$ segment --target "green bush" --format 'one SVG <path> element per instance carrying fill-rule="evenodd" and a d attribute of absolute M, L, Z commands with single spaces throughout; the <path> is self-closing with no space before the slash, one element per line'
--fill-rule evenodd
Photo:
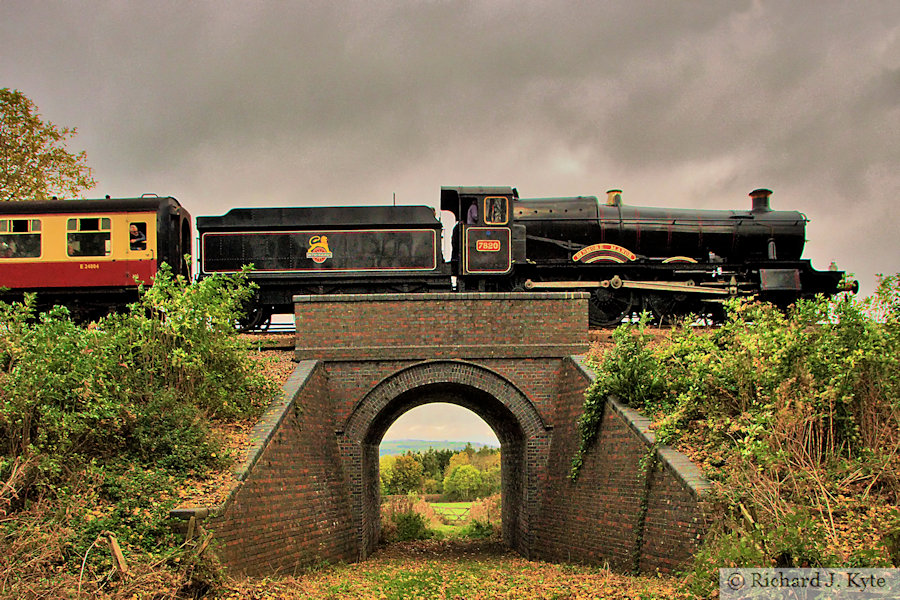
<path fill-rule="evenodd" d="M 497 538 L 499 535 L 499 528 L 491 523 L 474 519 L 463 527 L 460 537 L 466 537 L 472 539 L 486 539 Z"/>
<path fill-rule="evenodd" d="M 46 556 L 47 564 L 17 550 L 34 574 L 63 563 L 69 570 L 84 567 L 97 573 L 108 566 L 110 554 L 91 550 L 101 532 L 112 532 L 129 552 L 164 554 L 176 551 L 168 513 L 179 501 L 177 490 L 189 476 L 200 477 L 228 461 L 221 440 L 212 434 L 211 422 L 254 417 L 274 398 L 275 387 L 265 380 L 233 327 L 245 299 L 253 292 L 242 276 L 214 277 L 192 284 L 163 265 L 150 288 L 141 289 L 141 299 L 124 314 L 112 314 L 86 326 L 73 323 L 64 307 L 35 315 L 33 297 L 20 304 L 0 304 L 0 482 L 0 514 L 24 517 L 5 520 L 0 549 L 28 548 L 37 528 L 50 528 L 59 539 L 59 552 Z M 57 507 L 36 513 L 34 507 Z"/>
<path fill-rule="evenodd" d="M 406 541 L 426 539 L 433 537 L 423 516 L 415 512 L 411 511 L 407 512 L 393 513 L 392 519 L 396 527 L 397 537 L 398 541 Z"/>
<path fill-rule="evenodd" d="M 712 585 L 708 570 L 715 566 L 886 566 L 898 560 L 894 540 L 900 537 L 895 507 L 900 499 L 900 276 L 882 278 L 876 296 L 860 301 L 847 297 L 800 301 L 785 312 L 763 303 L 733 301 L 726 304 L 727 322 L 711 331 L 682 325 L 660 340 L 650 336 L 643 323 L 620 327 L 614 334 L 615 346 L 592 360 L 597 378 L 586 394 L 583 414 L 579 421 L 581 444 L 571 466 L 574 479 L 596 437 L 607 396 L 612 395 L 652 417 L 658 442 L 688 449 L 714 485 L 713 499 L 719 513 L 698 561 L 694 580 L 702 587 Z"/>

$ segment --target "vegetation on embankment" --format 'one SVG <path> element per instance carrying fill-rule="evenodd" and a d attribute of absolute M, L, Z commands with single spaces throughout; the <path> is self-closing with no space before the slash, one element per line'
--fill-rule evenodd
<path fill-rule="evenodd" d="M 142 291 L 142 299 L 125 314 L 113 314 L 87 326 L 74 323 L 61 307 L 36 316 L 30 304 L 0 304 L 0 597 L 43 598 L 83 595 L 126 598 L 149 589 L 162 598 L 205 586 L 217 576 L 210 564 L 198 558 L 198 549 L 176 539 L 168 514 L 190 484 L 229 463 L 222 441 L 210 427 L 217 420 L 244 419 L 258 414 L 277 392 L 266 380 L 233 327 L 241 304 L 252 292 L 240 277 L 218 277 L 191 284 L 161 268 L 152 287 Z"/>
<path fill-rule="evenodd" d="M 683 450 L 701 466 L 714 485 L 712 527 L 689 580 L 693 591 L 704 596 L 717 586 L 716 567 L 821 566 L 883 567 L 900 564 L 900 391 L 900 276 L 883 278 L 876 295 L 861 302 L 849 297 L 800 302 L 785 313 L 765 304 L 730 303 L 728 322 L 710 332 L 683 325 L 659 340 L 648 335 L 643 324 L 618 328 L 613 344 L 592 358 L 597 377 L 588 394 L 580 424 L 582 447 L 573 462 L 573 478 L 596 435 L 604 400 L 610 393 L 653 418 L 658 442 Z"/>
<path fill-rule="evenodd" d="M 437 503 L 430 503 L 415 494 L 404 496 L 394 496 L 381 503 L 381 541 L 386 544 L 401 541 L 436 539 L 465 539 L 478 540 L 490 538 L 499 541 L 502 535 L 501 527 L 502 509 L 500 492 L 473 502 Z"/>

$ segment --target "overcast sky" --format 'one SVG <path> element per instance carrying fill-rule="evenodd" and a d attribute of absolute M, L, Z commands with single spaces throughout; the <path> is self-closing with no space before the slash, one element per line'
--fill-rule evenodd
<path fill-rule="evenodd" d="M 194 215 L 220 214 L 235 206 L 365 204 L 405 203 L 437 205 L 441 185 L 512 185 L 525 197 L 603 194 L 608 188 L 623 188 L 625 202 L 633 205 L 739 209 L 749 207 L 748 192 L 759 187 L 773 188 L 772 208 L 803 211 L 810 219 L 805 256 L 822 270 L 832 261 L 859 277 L 863 295 L 873 292 L 876 273 L 900 272 L 900 1 L 655 1 L 552 2 L 506 1 L 213 2 L 0 0 L 0 86 L 18 89 L 34 100 L 47 120 L 79 129 L 69 149 L 85 150 L 99 184 L 88 196 L 135 196 L 149 192 L 177 197 Z"/>

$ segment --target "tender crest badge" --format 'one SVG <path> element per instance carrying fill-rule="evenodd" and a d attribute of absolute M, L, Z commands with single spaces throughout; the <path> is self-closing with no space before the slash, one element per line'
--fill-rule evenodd
<path fill-rule="evenodd" d="M 333 253 L 329 250 L 326 236 L 312 236 L 309 241 L 309 249 L 307 250 L 306 257 L 312 259 L 315 263 L 320 264 L 333 257 Z"/>

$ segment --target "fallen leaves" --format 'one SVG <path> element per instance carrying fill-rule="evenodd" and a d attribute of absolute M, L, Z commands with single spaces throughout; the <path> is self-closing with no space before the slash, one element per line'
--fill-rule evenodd
<path fill-rule="evenodd" d="M 678 581 L 672 578 L 647 576 L 636 577 L 616 574 L 604 568 L 546 563 L 528 560 L 493 542 L 440 541 L 428 540 L 387 545 L 362 563 L 321 568 L 304 575 L 279 579 L 247 580 L 233 584 L 218 597 L 255 599 L 276 598 L 295 600 L 311 598 L 344 598 L 406 600 L 438 598 L 476 600 L 502 598 L 515 599 L 627 599 L 634 598 L 677 599 L 686 597 L 676 591 Z"/>

